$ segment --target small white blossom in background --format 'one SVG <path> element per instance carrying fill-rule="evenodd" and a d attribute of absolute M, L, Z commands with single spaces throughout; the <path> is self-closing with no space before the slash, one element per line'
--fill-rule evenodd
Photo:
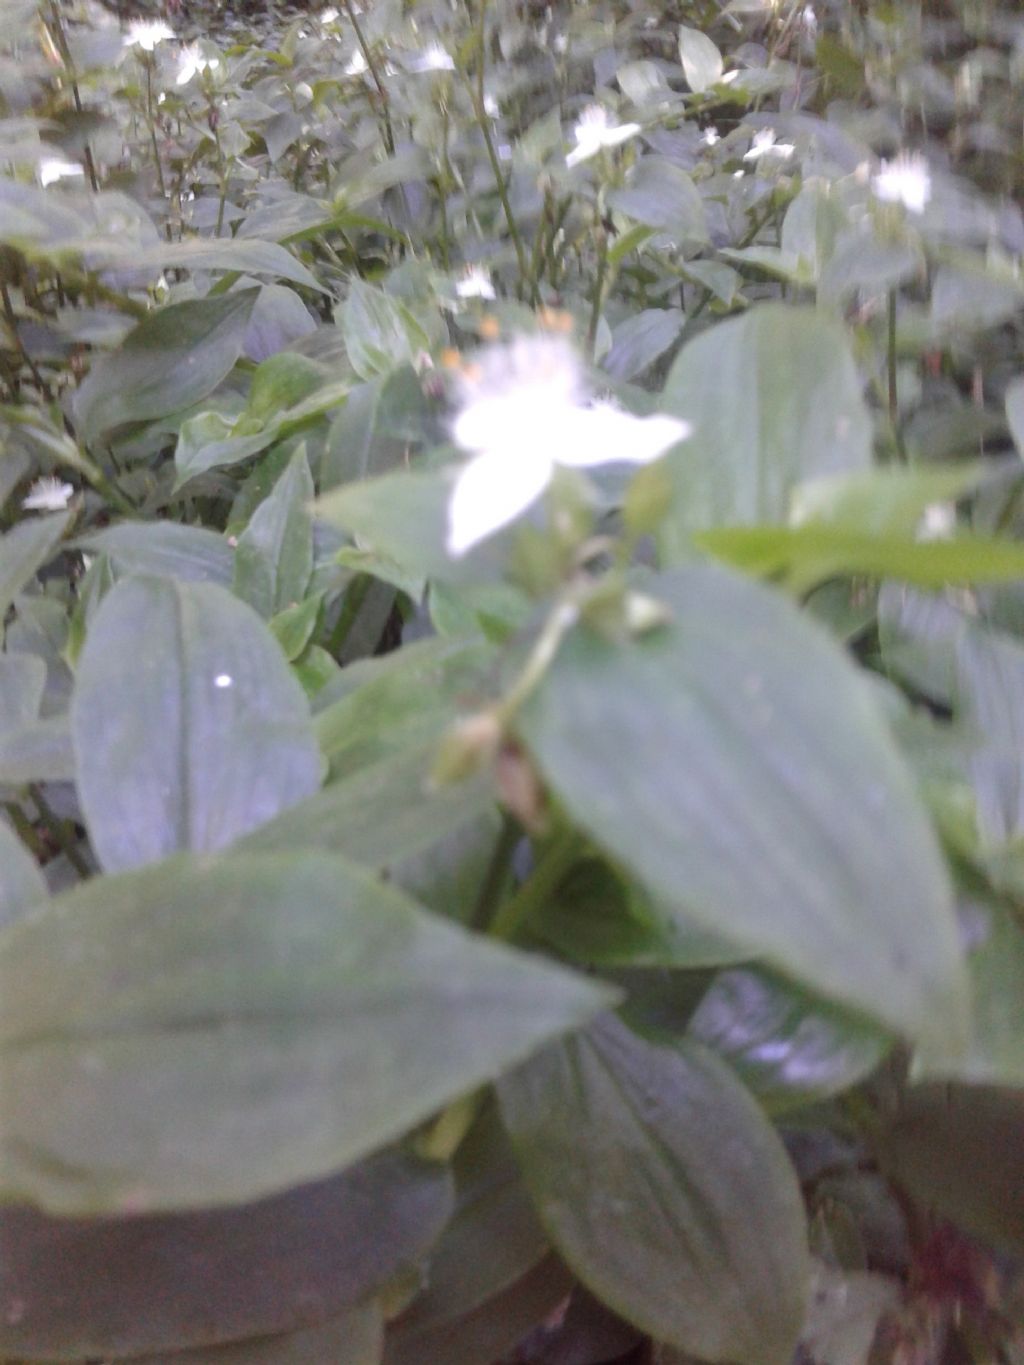
<path fill-rule="evenodd" d="M 456 292 L 459 298 L 481 298 L 487 300 L 493 300 L 497 297 L 488 272 L 479 266 L 469 266 L 456 284 Z"/>
<path fill-rule="evenodd" d="M 188 83 L 197 75 L 208 69 L 213 70 L 221 65 L 218 57 L 204 57 L 197 44 L 192 44 L 183 48 L 180 56 L 176 84 L 180 86 Z"/>
<path fill-rule="evenodd" d="M 40 182 L 43 187 L 66 178 L 82 176 L 84 172 L 81 165 L 58 158 L 47 157 L 42 159 L 38 166 L 38 173 Z"/>
<path fill-rule="evenodd" d="M 947 539 L 952 537 L 956 528 L 956 511 L 953 503 L 935 503 L 926 507 L 918 529 L 917 539 L 923 541 Z"/>
<path fill-rule="evenodd" d="M 326 26 L 334 23 L 339 17 L 339 11 L 333 7 L 327 7 L 321 11 L 318 17 L 321 24 Z"/>
<path fill-rule="evenodd" d="M 709 147 L 716 145 L 720 139 L 720 135 L 716 126 L 710 124 L 703 132 L 700 139 L 701 143 Z"/>
<path fill-rule="evenodd" d="M 485 93 L 483 101 L 483 108 L 486 115 L 491 118 L 498 118 L 500 115 L 500 106 L 492 94 Z"/>
<path fill-rule="evenodd" d="M 365 56 L 361 48 L 356 48 L 351 57 L 344 70 L 344 74 L 351 76 L 360 76 L 366 73 L 368 69 L 368 64 Z"/>
<path fill-rule="evenodd" d="M 407 64 L 409 70 L 416 73 L 455 70 L 455 63 L 451 56 L 439 42 L 433 42 L 419 53 L 412 56 Z"/>
<path fill-rule="evenodd" d="M 594 156 L 603 149 L 617 146 L 639 133 L 642 127 L 634 122 L 615 126 L 609 124 L 607 111 L 600 104 L 593 104 L 584 109 L 574 129 L 576 147 L 566 156 L 566 165 L 570 168 Z"/>
<path fill-rule="evenodd" d="M 640 418 L 606 404 L 593 403 L 585 389 L 579 358 L 563 337 L 523 337 L 480 354 L 461 380 L 462 404 L 452 426 L 454 442 L 472 455 L 457 476 L 448 509 L 447 551 L 456 558 L 513 521 L 539 498 L 552 479 L 557 465 L 580 468 L 619 461 L 646 465 L 689 434 L 690 424 L 664 414 Z"/>
<path fill-rule="evenodd" d="M 770 129 L 764 129 L 755 133 L 750 149 L 743 156 L 743 161 L 758 161 L 764 158 L 770 158 L 785 160 L 792 156 L 795 151 L 795 146 L 791 144 L 778 142 L 774 130 Z"/>
<path fill-rule="evenodd" d="M 129 24 L 128 31 L 123 37 L 122 42 L 124 47 L 137 46 L 148 52 L 152 52 L 161 41 L 174 39 L 176 35 L 168 25 L 161 21 L 134 20 Z"/>
<path fill-rule="evenodd" d="M 27 510 L 46 511 L 55 511 L 64 510 L 74 492 L 73 486 L 63 482 L 58 477 L 42 477 L 31 484 L 27 495 L 22 501 L 22 507 Z"/>
<path fill-rule="evenodd" d="M 877 173 L 871 178 L 871 187 L 876 197 L 887 202 L 901 203 L 909 212 L 921 213 L 931 198 L 931 177 L 926 160 L 917 153 L 900 153 L 893 161 L 883 160 Z"/>
<path fill-rule="evenodd" d="M 818 21 L 816 13 L 812 5 L 805 5 L 802 10 L 800 16 L 800 24 L 806 36 L 812 40 L 816 37 L 818 29 Z"/>

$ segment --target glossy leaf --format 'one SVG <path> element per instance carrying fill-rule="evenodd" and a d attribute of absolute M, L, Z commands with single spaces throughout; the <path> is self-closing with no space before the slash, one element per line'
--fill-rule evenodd
<path fill-rule="evenodd" d="M 249 289 L 210 298 L 187 300 L 166 306 L 143 320 L 128 336 L 118 350 L 98 360 L 74 398 L 75 421 L 85 441 L 91 444 L 123 424 L 165 416 L 195 404 L 217 387 L 238 360 L 258 290 Z"/>
<path fill-rule="evenodd" d="M 683 417 L 694 425 L 693 436 L 668 457 L 674 478 L 675 501 L 661 541 L 666 554 L 681 554 L 689 531 L 719 524 L 785 521 L 792 488 L 806 479 L 868 468 L 871 461 L 872 427 L 844 327 L 819 312 L 776 304 L 764 304 L 708 330 L 685 346 L 672 367 L 658 409 Z"/>
<path fill-rule="evenodd" d="M 31 1200 L 56 1213 L 153 1212 L 244 1201 L 344 1168 L 394 1139 L 450 1100 L 490 1079 L 559 1033 L 579 1026 L 607 1003 L 612 991 L 560 968 L 467 935 L 336 857 L 307 851 L 291 855 L 235 855 L 220 861 L 184 855 L 138 871 L 92 880 L 0 935 L 0 1151 L 4 1194 Z"/>
<path fill-rule="evenodd" d="M 80 798 L 94 848 L 105 870 L 114 871 L 150 862 L 176 850 L 211 851 L 221 848 L 317 789 L 320 782 L 320 757 L 305 698 L 273 636 L 251 610 L 214 584 L 136 577 L 119 583 L 105 598 L 92 623 L 79 663 L 71 714 Z"/>
<path fill-rule="evenodd" d="M 498 1084 L 502 1113 L 542 1220 L 560 1254 L 588 1287 L 616 1312 L 651 1335 L 709 1360 L 752 1365 L 788 1365 L 803 1316 L 808 1273 L 803 1206 L 797 1182 L 781 1143 L 753 1101 L 726 1067 L 698 1044 L 688 1041 L 669 1046 L 643 1041 L 612 1016 L 605 1016 L 583 1033 L 547 1049 Z"/>
<path fill-rule="evenodd" d="M 372 1293 L 427 1252 L 451 1214 L 452 1182 L 446 1168 L 388 1150 L 345 1172 L 254 1203 L 229 1208 L 128 1217 L 54 1218 L 24 1206 L 0 1210 L 0 1232 L 5 1252 L 0 1269 L 0 1351 L 7 1355 L 133 1358 L 160 1351 L 160 1360 L 178 1360 L 178 1351 L 214 1352 L 216 1344 L 293 1331 L 335 1316 Z M 243 1361 L 263 1360 L 249 1339 L 232 1350 L 254 1349 Z"/>
<path fill-rule="evenodd" d="M 664 908 L 766 960 L 813 989 L 913 1038 L 939 1037 L 962 1046 L 966 1025 L 966 983 L 947 876 L 937 844 L 871 693 L 839 648 L 780 595 L 709 565 L 651 576 L 644 588 L 671 611 L 672 623 L 628 644 L 613 644 L 583 626 L 572 635 L 522 713 L 520 731 L 559 799 L 584 830 L 643 881 Z"/>

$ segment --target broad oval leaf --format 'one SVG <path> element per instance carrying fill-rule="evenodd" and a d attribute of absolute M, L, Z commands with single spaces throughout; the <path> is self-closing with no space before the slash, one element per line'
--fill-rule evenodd
<path fill-rule="evenodd" d="M 640 1039 L 613 1016 L 604 1016 L 584 1032 L 547 1049 L 498 1084 L 502 1113 L 542 1220 L 559 1252 L 584 1283 L 616 1312 L 657 1338 L 710 1360 L 750 1365 L 788 1365 L 803 1318 L 808 1272 L 804 1211 L 799 1186 L 779 1139 L 750 1096 L 723 1063 L 692 1040 L 663 1046 Z"/>
<path fill-rule="evenodd" d="M 6 1198 L 28 1200 L 57 1213 L 157 1212 L 250 1200 L 343 1168 L 395 1139 L 451 1099 L 489 1080 L 559 1033 L 582 1025 L 617 993 L 561 968 L 477 938 L 428 913 L 338 857 L 308 851 L 294 854 L 174 858 L 156 866 L 88 882 L 0 934 L 0 1185 Z"/>
<path fill-rule="evenodd" d="M 126 574 L 143 574 L 200 582 L 214 582 L 226 587 L 232 581 L 234 555 L 224 536 L 199 526 L 189 526 L 169 521 L 152 522 L 127 522 L 106 527 L 79 539 L 76 543 L 90 552 L 106 554 L 117 569 Z"/>
<path fill-rule="evenodd" d="M 677 556 L 684 551 L 689 531 L 729 523 L 785 522 L 794 485 L 809 478 L 867 469 L 871 464 L 872 425 L 843 325 L 813 310 L 770 303 L 712 327 L 686 345 L 674 363 L 658 408 L 685 418 L 695 426 L 692 437 L 668 458 L 674 481 L 674 504 L 662 532 L 664 552 Z"/>
<path fill-rule="evenodd" d="M 229 373 L 241 353 L 249 319 L 259 291 L 255 287 L 209 298 L 187 300 L 166 306 L 142 321 L 126 338 L 119 349 L 96 362 L 74 399 L 75 420 L 85 442 L 91 443 L 124 424 L 167 415 L 188 407 L 209 394 Z"/>
<path fill-rule="evenodd" d="M 723 58 L 715 43 L 702 31 L 686 26 L 680 26 L 678 42 L 680 58 L 688 85 L 695 94 L 702 93 L 721 78 L 723 70 Z"/>
<path fill-rule="evenodd" d="M 655 894 L 661 906 L 768 961 L 815 990 L 915 1039 L 937 1038 L 961 1047 L 966 1030 L 966 979 L 948 879 L 937 844 L 872 693 L 837 645 L 780 594 L 711 565 L 672 570 L 648 580 L 646 588 L 672 611 L 673 622 L 627 644 L 613 644 L 583 626 L 569 638 L 521 716 L 521 733 L 569 814 Z"/>
<path fill-rule="evenodd" d="M 71 512 L 62 512 L 44 517 L 24 520 L 0 537 L 0 625 L 15 597 L 55 552 L 71 518 Z"/>
<path fill-rule="evenodd" d="M 320 757 L 307 700 L 272 635 L 251 609 L 214 584 L 139 577 L 116 584 L 98 609 L 81 655 L 71 711 L 79 793 L 93 845 L 104 870 L 117 871 L 155 860 L 177 850 L 218 850 L 320 787 Z"/>
<path fill-rule="evenodd" d="M 445 1167 L 388 1150 L 345 1172 L 254 1203 L 230 1208 L 134 1217 L 54 1218 L 24 1206 L 0 1210 L 0 1351 L 5 1356 L 118 1357 L 186 1350 L 299 1329 L 353 1305 L 427 1253 L 453 1208 L 451 1179 Z"/>

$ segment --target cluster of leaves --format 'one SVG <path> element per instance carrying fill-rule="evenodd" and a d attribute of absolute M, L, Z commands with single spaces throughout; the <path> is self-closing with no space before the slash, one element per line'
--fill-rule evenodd
<path fill-rule="evenodd" d="M 633 1360 L 838 1365 L 1024 1360 L 1024 544 L 1023 18 L 989 3 L 588 2 L 354 0 L 268 28 L 192 32 L 199 13 L 129 28 L 80 2 L 0 2 L 0 610 L 0 1359 L 423 1365 Z M 572 332 L 594 391 L 631 413 L 675 415 L 693 434 L 646 468 L 558 469 L 533 510 L 456 558 L 445 544 L 452 489 L 464 460 L 450 442 L 450 405 L 478 373 L 511 365 L 510 337 L 550 359 Z M 910 164 L 914 193 L 889 192 Z"/>

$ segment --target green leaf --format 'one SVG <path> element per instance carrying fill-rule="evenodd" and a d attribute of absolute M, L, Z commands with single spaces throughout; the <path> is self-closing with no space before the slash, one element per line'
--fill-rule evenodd
<path fill-rule="evenodd" d="M 936 1036 L 961 1044 L 966 1022 L 965 979 L 948 879 L 937 845 L 875 699 L 862 678 L 831 639 L 779 594 L 711 566 L 695 566 L 651 577 L 644 588 L 672 612 L 673 623 L 626 644 L 612 644 L 584 626 L 573 632 L 520 717 L 522 735 L 570 816 L 645 884 L 664 908 L 768 961 L 807 986 L 916 1039 Z"/>
<path fill-rule="evenodd" d="M 39 715 L 45 690 L 47 671 L 45 660 L 36 654 L 7 652 L 0 655 L 0 734 L 33 722 Z"/>
<path fill-rule="evenodd" d="M 17 786 L 36 781 L 73 781 L 76 774 L 75 760 L 67 715 L 59 715 L 24 724 L 17 728 L 0 733 L 0 783 Z"/>
<path fill-rule="evenodd" d="M 322 465 L 320 484 L 324 490 L 379 474 L 400 466 L 405 462 L 411 442 L 421 440 L 428 423 L 427 403 L 420 380 L 411 366 L 403 366 L 394 371 L 357 386 L 350 392 L 348 401 L 332 421 Z"/>
<path fill-rule="evenodd" d="M 1018 454 L 1024 459 L 1024 375 L 1011 381 L 1007 388 L 1005 398 L 1005 407 L 1007 420 Z"/>
<path fill-rule="evenodd" d="M 340 318 L 350 362 L 357 375 L 364 380 L 386 373 L 403 364 L 414 364 L 422 352 L 429 351 L 437 338 L 435 326 L 428 331 L 403 301 L 357 279 L 352 281 L 349 294 L 341 310 Z"/>
<path fill-rule="evenodd" d="M 305 595 L 313 571 L 313 527 L 307 505 L 312 501 L 315 491 L 304 444 L 300 444 L 269 496 L 260 503 L 238 541 L 235 559 L 234 592 L 266 618 L 301 602 Z"/>
<path fill-rule="evenodd" d="M 80 659 L 71 713 L 80 798 L 94 848 L 105 871 L 115 871 L 152 861 L 176 850 L 212 851 L 226 845 L 319 788 L 320 757 L 305 698 L 274 638 L 251 610 L 216 585 L 136 577 L 121 582 L 107 595 L 94 618 Z"/>
<path fill-rule="evenodd" d="M 71 518 L 71 512 L 62 512 L 42 517 L 23 520 L 0 537 L 0 625 L 18 593 L 52 557 Z"/>
<path fill-rule="evenodd" d="M 700 94 L 720 80 L 723 70 L 723 59 L 716 45 L 702 31 L 685 26 L 680 26 L 678 42 L 680 58 L 687 83 L 694 94 Z"/>
<path fill-rule="evenodd" d="M 0 935 L 0 1147 L 5 1195 L 28 1199 L 55 1213 L 150 1212 L 240 1202 L 343 1168 L 395 1139 L 446 1103 L 515 1064 L 548 1039 L 580 1025 L 615 997 L 613 991 L 555 966 L 474 937 L 424 912 L 339 858 L 307 851 L 292 855 L 179 856 L 152 867 L 91 881 Z"/>
<path fill-rule="evenodd" d="M 860 532 L 841 525 L 810 525 L 796 527 L 764 526 L 723 527 L 699 532 L 693 537 L 695 545 L 727 563 L 756 576 L 781 578 L 794 592 L 803 593 L 822 581 L 843 574 L 858 574 L 875 578 L 895 579 L 924 588 L 938 588 L 953 584 L 979 584 L 1008 582 L 1024 577 L 1024 545 L 1017 541 L 962 534 L 953 538 L 919 541 L 902 534 Z"/>
<path fill-rule="evenodd" d="M 638 161 L 627 185 L 608 193 L 608 203 L 615 209 L 642 224 L 664 230 L 680 241 L 703 242 L 707 240 L 707 230 L 702 199 L 690 176 L 667 158 L 646 156 Z"/>
<path fill-rule="evenodd" d="M 428 784 L 437 748 L 436 739 L 385 756 L 336 781 L 246 837 L 245 847 L 260 850 L 288 850 L 315 848 L 341 853 L 368 867 L 380 870 L 430 846 L 469 823 L 493 803 L 493 793 L 486 777 L 432 788 Z"/>
<path fill-rule="evenodd" d="M 871 1128 L 870 1139 L 884 1170 L 921 1204 L 954 1221 L 972 1235 L 1016 1255 L 1024 1254 L 1024 1183 L 1020 1178 L 1021 1153 L 1024 1149 L 1024 1091 L 981 1086 L 930 1084 L 909 1088 L 901 1094 L 892 1113 L 881 1115 L 881 1123 Z"/>
<path fill-rule="evenodd" d="M 142 321 L 126 338 L 118 350 L 99 359 L 77 393 L 73 404 L 76 423 L 85 443 L 93 443 L 123 424 L 164 416 L 192 406 L 214 390 L 230 371 L 241 353 L 245 332 L 259 290 L 249 288 L 217 297 L 187 300 L 166 306 Z"/>
<path fill-rule="evenodd" d="M 914 535 L 928 506 L 955 501 L 994 472 L 991 460 L 963 462 L 953 466 L 904 468 L 890 466 L 847 475 L 839 475 L 811 480 L 800 484 L 792 491 L 791 518 L 794 525 L 828 525 L 872 535 Z"/>
<path fill-rule="evenodd" d="M 0 929 L 18 921 L 36 905 L 46 900 L 49 894 L 46 881 L 36 861 L 22 842 L 6 823 L 0 820 Z"/>
<path fill-rule="evenodd" d="M 675 343 L 682 331 L 686 318 L 681 309 L 647 309 L 626 318 L 614 331 L 611 349 L 603 359 L 603 368 L 614 378 L 621 381 L 633 380 L 657 360 Z"/>
<path fill-rule="evenodd" d="M 452 1186 L 446 1168 L 388 1150 L 343 1173 L 252 1204 L 187 1213 L 81 1219 L 55 1218 L 25 1207 L 0 1210 L 0 1233 L 5 1253 L 0 1269 L 0 1301 L 25 1305 L 16 1321 L 0 1317 L 0 1351 L 5 1355 L 133 1358 L 160 1351 L 159 1362 L 178 1361 L 178 1351 L 206 1351 L 201 1360 L 216 1359 L 215 1343 L 241 1343 L 225 1350 L 225 1360 L 255 1344 L 249 1338 L 294 1331 L 344 1312 L 428 1252 L 452 1210 Z M 312 1356 L 310 1365 L 320 1365 L 339 1356 Z M 241 1363 L 265 1359 L 254 1349 Z M 168 1277 L 173 1277 L 174 1294 L 166 1293 Z"/>
<path fill-rule="evenodd" d="M 839 1093 L 872 1073 L 889 1048 L 886 1036 L 861 1020 L 809 996 L 762 969 L 743 967 L 718 973 L 690 1020 L 691 1035 L 725 1060 L 765 1107 L 776 1113 Z"/>
<path fill-rule="evenodd" d="M 106 554 L 122 574 L 145 574 L 197 582 L 212 582 L 227 587 L 232 581 L 234 554 L 223 536 L 199 526 L 188 526 L 169 521 L 127 522 L 111 526 L 78 539 L 75 545 L 91 553 Z"/>
<path fill-rule="evenodd" d="M 289 661 L 294 663 L 307 647 L 317 627 L 323 604 L 323 593 L 317 593 L 282 610 L 271 618 L 268 625 Z"/>
<path fill-rule="evenodd" d="M 380 1308 L 375 1302 L 367 1302 L 321 1324 L 295 1332 L 253 1338 L 217 1348 L 201 1347 L 196 1350 L 134 1359 L 134 1365 L 325 1365 L 380 1365 L 383 1342 L 383 1320 Z"/>
<path fill-rule="evenodd" d="M 670 1046 L 643 1041 L 612 1016 L 605 1016 L 584 1032 L 548 1048 L 498 1084 L 502 1113 L 542 1221 L 558 1250 L 582 1281 L 617 1313 L 658 1339 L 712 1360 L 748 1365 L 788 1365 L 803 1318 L 808 1272 L 803 1204 L 796 1178 L 778 1137 L 728 1067 L 689 1039 Z"/>
<path fill-rule="evenodd" d="M 166 269 L 215 270 L 270 276 L 322 292 L 328 292 L 293 255 L 283 247 L 272 242 L 227 237 L 220 239 L 193 239 L 155 245 L 138 252 L 131 252 L 112 264 L 134 268 L 151 268 L 156 272 Z"/>
<path fill-rule="evenodd" d="M 861 384 L 842 325 L 815 311 L 779 304 L 763 304 L 738 317 L 712 327 L 685 346 L 672 367 L 659 407 L 694 423 L 694 435 L 667 458 L 676 485 L 672 513 L 662 531 L 664 552 L 675 557 L 684 552 L 689 531 L 722 523 L 785 522 L 793 486 L 812 477 L 866 469 L 871 465 L 872 423 L 861 394 Z"/>

